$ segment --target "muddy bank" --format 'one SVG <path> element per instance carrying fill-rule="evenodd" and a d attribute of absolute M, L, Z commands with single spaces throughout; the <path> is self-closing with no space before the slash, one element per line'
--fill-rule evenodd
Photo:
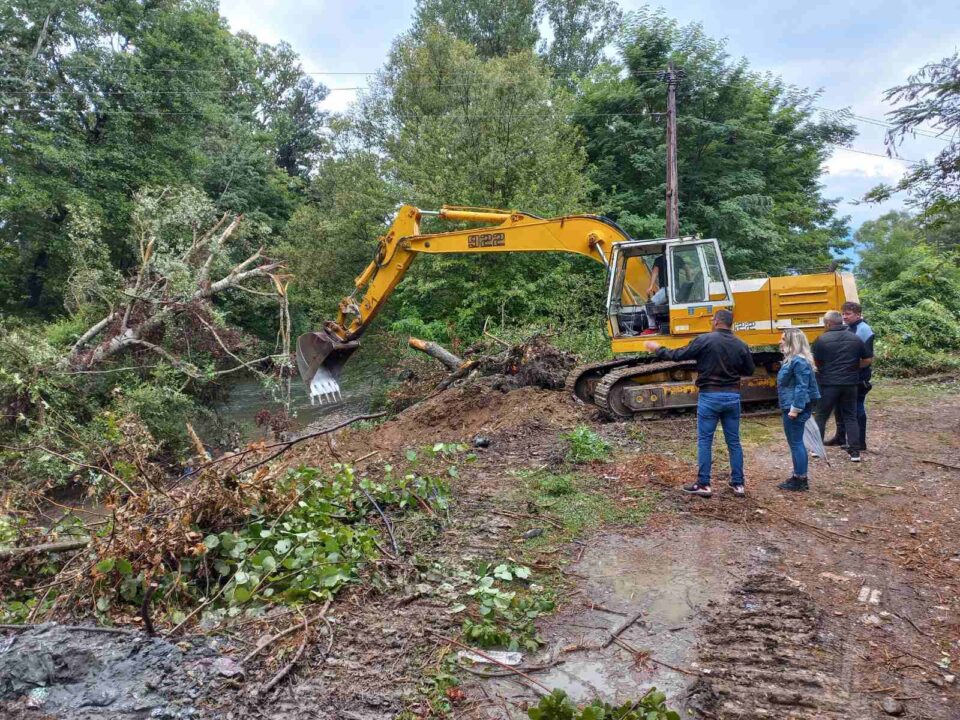
<path fill-rule="evenodd" d="M 217 640 L 202 638 L 174 643 L 132 632 L 112 632 L 100 628 L 87 629 L 49 624 L 23 630 L 0 630 L 0 714 L 4 717 L 53 717 L 63 720 L 98 720 L 106 717 L 151 718 L 175 720 L 200 716 L 202 699 L 224 681 L 224 674 L 231 674 L 230 665 L 219 657 Z"/>

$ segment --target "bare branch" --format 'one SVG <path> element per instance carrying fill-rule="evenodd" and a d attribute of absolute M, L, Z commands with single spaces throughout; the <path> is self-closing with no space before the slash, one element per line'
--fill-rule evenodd
<path fill-rule="evenodd" d="M 190 363 L 179 359 L 160 346 L 154 344 L 140 339 L 128 338 L 125 344 L 145 347 L 160 355 L 170 362 L 175 367 L 194 379 L 200 379 L 202 375 L 198 368 Z"/>
<path fill-rule="evenodd" d="M 116 316 L 116 312 L 111 313 L 84 332 L 71 349 L 70 357 L 75 356 L 84 345 L 103 331 Z"/>

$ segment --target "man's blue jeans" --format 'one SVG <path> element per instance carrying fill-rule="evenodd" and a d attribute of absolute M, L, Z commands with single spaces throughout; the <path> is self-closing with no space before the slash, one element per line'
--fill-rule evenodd
<path fill-rule="evenodd" d="M 808 454 L 804 442 L 804 431 L 806 423 L 811 415 L 811 409 L 809 405 L 794 419 L 789 417 L 788 411 L 782 412 L 784 431 L 791 455 L 794 475 L 800 477 L 807 477 L 808 469 Z"/>
<path fill-rule="evenodd" d="M 744 462 L 739 430 L 741 406 L 739 393 L 722 392 L 718 393 L 708 393 L 700 392 L 698 401 L 697 420 L 698 444 L 698 484 L 709 485 L 712 471 L 712 449 L 714 436 L 718 422 L 722 425 L 725 440 L 729 453 L 731 469 L 731 485 L 744 485 Z"/>

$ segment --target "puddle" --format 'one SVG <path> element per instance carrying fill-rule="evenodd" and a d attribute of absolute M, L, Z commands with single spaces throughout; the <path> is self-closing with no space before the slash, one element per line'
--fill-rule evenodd
<path fill-rule="evenodd" d="M 756 551 L 748 537 L 726 525 L 674 529 L 654 537 L 642 538 L 605 534 L 586 549 L 580 561 L 568 568 L 584 578 L 578 583 L 583 604 L 572 603 L 565 612 L 550 619 L 541 632 L 549 647 L 577 644 L 598 648 L 629 617 L 642 610 L 643 616 L 619 635 L 625 644 L 669 666 L 688 669 L 696 664 L 696 639 L 708 603 L 726 603 L 729 591 L 744 574 Z M 685 689 L 693 677 L 648 660 L 640 666 L 632 653 L 615 643 L 607 647 L 566 653 L 561 664 L 535 677 L 549 687 L 563 689 L 574 702 L 583 703 L 598 697 L 616 704 L 635 699 L 654 685 L 672 698 Z M 500 696 L 509 699 L 529 698 L 529 693 L 513 681 L 489 682 Z M 606 609 L 589 609 L 591 603 Z"/>

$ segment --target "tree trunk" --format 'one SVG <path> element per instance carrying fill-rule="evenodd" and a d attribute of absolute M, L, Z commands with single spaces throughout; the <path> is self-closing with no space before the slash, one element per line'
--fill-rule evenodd
<path fill-rule="evenodd" d="M 408 343 L 410 347 L 419 351 L 423 352 L 439 361 L 452 371 L 456 371 L 462 366 L 464 361 L 438 344 L 433 342 L 421 340 L 410 336 Z"/>

